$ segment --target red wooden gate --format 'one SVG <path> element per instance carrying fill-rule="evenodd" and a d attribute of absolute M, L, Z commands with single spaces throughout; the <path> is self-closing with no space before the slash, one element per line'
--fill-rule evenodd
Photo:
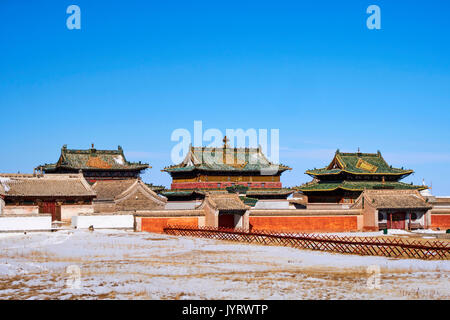
<path fill-rule="evenodd" d="M 388 224 L 388 229 L 405 229 L 405 220 L 406 214 L 404 213 L 391 213 L 389 217 L 388 216 L 388 221 L 387 226 Z"/>
<path fill-rule="evenodd" d="M 235 227 L 234 220 L 234 215 L 232 214 L 219 214 L 219 228 L 235 229 L 233 228 Z"/>
<path fill-rule="evenodd" d="M 42 203 L 39 209 L 39 213 L 44 213 L 51 214 L 52 216 L 52 221 L 59 220 L 57 221 L 61 221 L 61 207 L 56 204 L 56 202 L 42 202 Z"/>

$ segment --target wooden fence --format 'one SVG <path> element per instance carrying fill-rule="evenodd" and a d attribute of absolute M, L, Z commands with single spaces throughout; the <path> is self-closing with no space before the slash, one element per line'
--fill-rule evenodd
<path fill-rule="evenodd" d="M 450 259 L 450 242 L 446 240 L 435 240 L 415 239 L 392 237 L 364 237 L 342 236 L 323 234 L 293 233 L 282 232 L 263 230 L 252 230 L 251 232 L 239 229 L 228 229 L 208 227 L 198 227 L 175 225 L 171 225 L 164 228 L 165 234 L 174 235 L 207 238 L 211 239 L 242 242 L 269 245 L 276 245 L 293 247 L 297 248 L 351 254 L 392 257 L 398 258 L 435 259 L 446 260 Z"/>

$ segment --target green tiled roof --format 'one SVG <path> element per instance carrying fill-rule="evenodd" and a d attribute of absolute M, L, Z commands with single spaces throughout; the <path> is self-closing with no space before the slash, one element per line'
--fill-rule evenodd
<path fill-rule="evenodd" d="M 401 182 L 385 182 L 383 183 L 379 181 L 353 181 L 331 182 L 316 182 L 307 183 L 301 186 L 293 188 L 303 192 L 324 191 L 333 191 L 337 189 L 340 189 L 352 191 L 362 191 L 365 189 L 410 189 L 423 190 L 428 188 L 425 186 L 419 186 L 405 183 Z"/>
<path fill-rule="evenodd" d="M 68 149 L 65 144 L 61 150 L 60 158 L 57 163 L 51 164 L 47 164 L 39 166 L 38 169 L 42 169 L 47 172 L 50 172 L 60 168 L 79 170 L 144 170 L 150 167 L 145 163 L 135 163 L 127 161 L 123 152 L 123 149 L 119 146 L 117 150 L 98 150 L 93 148 L 85 150 L 72 149 Z"/>
<path fill-rule="evenodd" d="M 182 163 L 167 167 L 163 170 L 170 173 L 177 172 L 189 172 L 194 170 L 209 171 L 245 172 L 255 172 L 267 170 L 271 172 L 281 172 L 292 169 L 290 167 L 283 165 L 277 165 L 272 163 L 265 157 L 260 148 L 229 148 L 191 147 L 190 150 Z"/>
<path fill-rule="evenodd" d="M 204 195 L 207 193 L 199 190 L 164 190 L 166 191 L 161 191 L 160 194 L 167 197 L 168 196 L 190 196 L 194 194 L 195 193 L 199 194 Z"/>
<path fill-rule="evenodd" d="M 394 168 L 386 162 L 379 151 L 376 153 L 341 153 L 338 149 L 331 163 L 327 167 L 319 169 L 309 170 L 305 172 L 311 176 L 332 175 L 336 175 L 342 172 L 345 172 L 353 174 L 376 175 L 395 175 L 400 176 L 403 178 L 414 172 L 409 170 Z"/>
<path fill-rule="evenodd" d="M 154 185 L 151 183 L 145 183 L 147 186 L 148 187 L 153 191 L 157 193 L 159 193 L 165 190 L 166 190 L 165 186 L 159 185 Z"/>
<path fill-rule="evenodd" d="M 243 201 L 245 205 L 247 205 L 252 207 L 256 206 L 255 205 L 258 201 L 258 199 L 254 198 L 252 198 L 244 196 L 240 196 L 241 201 Z"/>

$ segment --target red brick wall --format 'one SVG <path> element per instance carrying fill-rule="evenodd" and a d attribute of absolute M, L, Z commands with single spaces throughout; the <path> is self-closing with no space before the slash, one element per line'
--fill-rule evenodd
<path fill-rule="evenodd" d="M 142 217 L 141 231 L 160 233 L 163 233 L 163 228 L 169 225 L 180 225 L 198 227 L 198 217 Z"/>
<path fill-rule="evenodd" d="M 431 214 L 431 227 L 434 228 L 446 229 L 450 229 L 450 214 Z"/>
<path fill-rule="evenodd" d="M 288 216 L 290 217 L 282 216 L 274 216 L 266 217 L 250 216 L 249 221 L 253 229 L 262 229 L 280 231 L 305 232 L 335 232 L 358 231 L 357 216 Z"/>

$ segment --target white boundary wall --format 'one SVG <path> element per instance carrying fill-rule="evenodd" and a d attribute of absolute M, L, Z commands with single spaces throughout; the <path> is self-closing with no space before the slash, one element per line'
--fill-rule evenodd
<path fill-rule="evenodd" d="M 86 205 L 71 205 L 63 204 L 61 207 L 61 220 L 64 221 L 70 222 L 72 217 L 81 214 L 89 214 L 94 213 L 94 209 L 92 204 Z"/>
<path fill-rule="evenodd" d="M 104 228 L 109 229 L 117 228 L 124 229 L 134 229 L 134 215 L 80 215 L 78 216 L 72 216 L 72 227 L 79 229 L 83 229 L 88 228 L 92 226 L 96 229 L 100 229 Z"/>
<path fill-rule="evenodd" d="M 41 216 L 28 216 L 30 217 L 22 216 L 0 216 L 0 232 L 9 231 L 40 231 L 51 230 L 52 226 L 52 221 L 51 215 L 45 215 Z"/>

